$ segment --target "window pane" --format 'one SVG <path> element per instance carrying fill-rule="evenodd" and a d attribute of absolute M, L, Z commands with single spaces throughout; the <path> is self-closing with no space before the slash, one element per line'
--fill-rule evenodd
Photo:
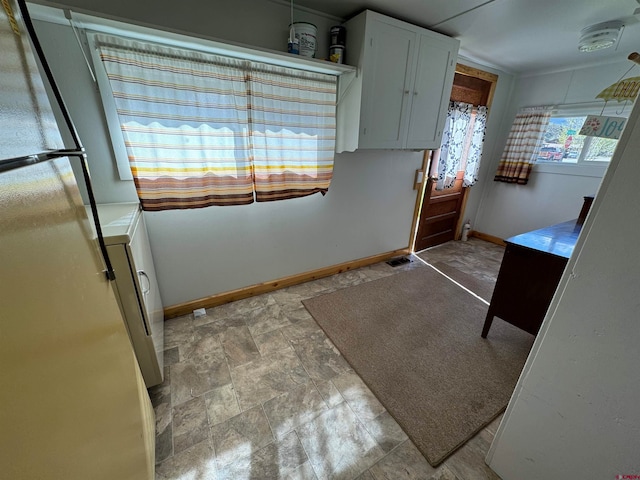
<path fill-rule="evenodd" d="M 617 143 L 617 139 L 610 139 L 593 137 L 584 159 L 586 161 L 592 161 L 609 162 L 614 152 Z"/>
<path fill-rule="evenodd" d="M 579 116 L 575 117 L 552 117 L 543 135 L 543 143 L 538 153 L 537 162 L 550 162 L 577 163 L 584 145 L 586 137 L 577 134 L 585 120 L 586 116 Z"/>

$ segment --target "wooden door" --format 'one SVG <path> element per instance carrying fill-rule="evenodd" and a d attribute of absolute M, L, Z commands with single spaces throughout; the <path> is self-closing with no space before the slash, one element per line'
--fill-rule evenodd
<path fill-rule="evenodd" d="M 435 183 L 432 179 L 436 174 L 436 167 L 439 150 L 435 150 L 432 154 L 430 165 L 426 155 L 422 170 L 430 177 L 425 187 L 417 221 L 416 236 L 414 242 L 414 252 L 459 238 L 462 225 L 462 218 L 468 188 L 462 187 L 463 171 L 457 172 L 456 180 L 453 188 L 440 191 L 435 190 Z M 457 64 L 451 96 L 451 101 L 458 101 L 490 107 L 491 102 L 498 77 L 493 74 Z"/>
<path fill-rule="evenodd" d="M 414 250 L 418 251 L 455 239 L 458 221 L 463 201 L 462 172 L 458 172 L 453 188 L 439 191 L 435 189 L 436 182 L 434 178 L 430 177 L 427 184 L 415 242 Z"/>

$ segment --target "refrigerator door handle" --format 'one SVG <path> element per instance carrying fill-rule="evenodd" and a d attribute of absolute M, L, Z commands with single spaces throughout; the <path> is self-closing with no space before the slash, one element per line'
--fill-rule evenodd
<path fill-rule="evenodd" d="M 27 166 L 36 164 L 59 158 L 84 155 L 83 150 L 72 150 L 58 149 L 21 157 L 9 158 L 0 160 L 0 173 L 2 173 Z"/>
<path fill-rule="evenodd" d="M 38 155 L 25 164 L 48 160 L 62 156 L 74 157 L 79 159 L 91 208 L 100 248 L 106 268 L 104 272 L 107 279 L 111 281 L 115 281 L 115 274 L 104 241 L 98 216 L 95 198 L 83 146 L 77 132 L 61 94 L 35 31 L 25 0 L 17 0 L 23 21 L 34 49 L 62 115 L 66 126 L 72 138 L 76 148 L 72 150 L 60 150 L 56 152 L 50 152 L 50 158 L 42 158 Z"/>

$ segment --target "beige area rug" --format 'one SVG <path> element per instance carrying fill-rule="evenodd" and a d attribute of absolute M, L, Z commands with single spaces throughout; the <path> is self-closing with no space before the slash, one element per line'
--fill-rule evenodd
<path fill-rule="evenodd" d="M 535 337 L 505 322 L 495 322 L 487 340 L 480 337 L 487 308 L 485 304 L 431 268 L 426 266 L 303 301 L 304 305 L 351 365 L 416 445 L 431 465 L 436 466 L 490 422 L 505 409 Z M 457 272 L 458 282 L 466 276 L 464 272 Z"/>
<path fill-rule="evenodd" d="M 436 269 L 462 285 L 486 301 L 490 302 L 495 284 L 494 282 L 484 281 L 476 278 L 442 262 L 431 263 Z"/>

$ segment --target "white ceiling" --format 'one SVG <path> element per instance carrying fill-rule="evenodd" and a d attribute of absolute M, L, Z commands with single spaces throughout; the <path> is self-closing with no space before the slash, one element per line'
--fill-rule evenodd
<path fill-rule="evenodd" d="M 294 0 L 294 4 L 347 19 L 365 9 L 371 9 L 458 38 L 461 42 L 461 55 L 488 65 L 492 65 L 508 72 L 525 73 L 566 69 L 582 65 L 597 63 L 607 63 L 626 58 L 631 52 L 640 51 L 640 18 L 633 15 L 635 10 L 640 8 L 639 0 Z M 611 20 L 622 20 L 625 25 L 618 47 L 587 53 L 579 52 L 576 45 L 583 27 Z"/>

